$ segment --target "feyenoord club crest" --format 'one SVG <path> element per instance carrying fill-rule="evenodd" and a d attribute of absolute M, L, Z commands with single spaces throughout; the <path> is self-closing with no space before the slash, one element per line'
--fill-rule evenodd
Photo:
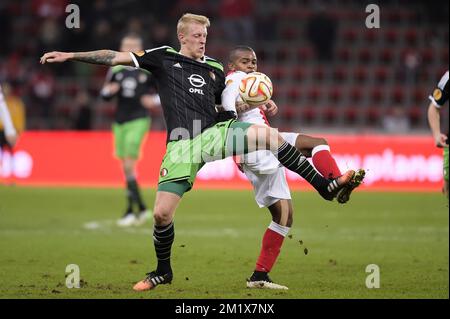
<path fill-rule="evenodd" d="M 440 100 L 442 96 L 442 91 L 439 89 L 435 89 L 433 93 L 433 98 L 436 100 Z"/>
<path fill-rule="evenodd" d="M 215 77 L 216 79 L 214 72 L 210 71 L 209 70 L 209 74 L 213 81 L 215 81 Z"/>

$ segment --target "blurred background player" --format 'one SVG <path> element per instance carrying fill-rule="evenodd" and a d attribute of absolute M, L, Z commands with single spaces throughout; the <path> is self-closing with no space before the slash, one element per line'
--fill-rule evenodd
<path fill-rule="evenodd" d="M 25 130 L 25 110 L 24 105 L 21 99 L 12 94 L 9 84 L 5 83 L 0 88 L 0 165 L 8 165 L 12 176 L 14 176 L 14 147 L 20 134 Z M 4 155 L 9 152 L 9 157 Z M 9 159 L 8 164 L 4 159 Z"/>
<path fill-rule="evenodd" d="M 443 190 L 444 194 L 448 197 L 449 187 L 449 174 L 448 170 L 449 166 L 449 154 L 448 135 L 446 135 L 441 132 L 440 117 L 441 108 L 449 98 L 449 71 L 447 70 L 440 80 L 433 92 L 428 98 L 432 101 L 429 105 L 427 114 L 428 116 L 428 120 L 434 139 L 436 146 L 443 149 L 443 167 L 444 183 Z"/>
<path fill-rule="evenodd" d="M 150 128 L 151 122 L 148 109 L 153 109 L 159 107 L 160 103 L 158 94 L 153 93 L 156 89 L 151 75 L 148 71 L 132 67 L 122 66 L 115 66 L 109 70 L 106 80 L 101 92 L 102 97 L 107 100 L 117 96 L 117 104 L 114 122 L 112 126 L 114 136 L 115 150 L 116 157 L 120 159 L 126 181 L 128 206 L 123 217 L 116 222 L 120 226 L 125 226 L 138 225 L 144 223 L 148 216 L 150 215 L 142 198 L 136 178 L 135 168 L 140 152 L 140 148 L 146 135 Z M 128 51 L 138 52 L 142 50 L 143 46 L 141 37 L 136 34 L 127 34 L 121 41 L 120 51 Z"/>
<path fill-rule="evenodd" d="M 240 166 L 252 184 L 255 192 L 255 199 L 260 208 L 267 207 L 272 215 L 272 221 L 265 233 L 263 238 L 261 251 L 257 261 L 255 271 L 247 282 L 248 288 L 289 289 L 284 286 L 272 282 L 268 274 L 271 270 L 279 254 L 284 239 L 293 223 L 293 210 L 289 188 L 286 178 L 284 169 L 273 155 L 266 151 L 258 151 L 241 156 L 243 160 Z M 257 58 L 253 49 L 246 46 L 239 46 L 230 51 L 228 68 L 230 72 L 226 78 L 226 88 L 223 93 L 222 104 L 232 104 L 237 102 L 236 108 L 240 121 L 270 126 L 265 115 L 264 111 L 270 116 L 276 115 L 278 109 L 276 104 L 271 100 L 260 108 L 246 105 L 239 96 L 239 85 L 242 80 L 249 73 L 257 71 Z M 325 139 L 308 136 L 303 134 L 282 132 L 281 134 L 285 140 L 295 147 L 308 157 L 312 157 L 313 164 L 324 177 L 332 179 L 342 175 L 335 161 L 330 152 L 330 148 Z M 353 189 L 360 185 L 364 177 L 364 170 L 360 170 L 354 176 L 352 182 L 336 197 L 341 204 L 347 202 Z M 232 107 L 225 105 L 225 109 Z"/>

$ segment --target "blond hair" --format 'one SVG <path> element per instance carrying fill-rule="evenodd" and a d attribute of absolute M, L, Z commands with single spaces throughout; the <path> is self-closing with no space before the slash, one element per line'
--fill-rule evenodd
<path fill-rule="evenodd" d="M 179 20 L 177 26 L 177 34 L 186 32 L 186 30 L 187 24 L 192 23 L 198 23 L 203 25 L 208 28 L 210 26 L 210 22 L 208 18 L 206 16 L 193 14 L 189 13 L 185 13 Z"/>

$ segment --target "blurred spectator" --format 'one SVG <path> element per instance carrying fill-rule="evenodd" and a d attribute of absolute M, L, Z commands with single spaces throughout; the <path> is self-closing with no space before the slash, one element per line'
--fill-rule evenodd
<path fill-rule="evenodd" d="M 255 22 L 256 36 L 258 40 L 268 41 L 269 40 L 275 40 L 276 36 L 278 32 L 278 23 L 273 22 L 277 20 L 277 15 L 280 7 L 278 3 L 274 1 L 268 0 L 263 1 L 258 1 L 258 5 L 255 8 Z"/>
<path fill-rule="evenodd" d="M 221 17 L 224 30 L 227 39 L 235 44 L 244 43 L 248 45 L 251 45 L 255 39 L 254 34 L 254 19 L 253 21 L 254 4 L 252 0 L 222 0 L 219 7 L 219 13 Z"/>
<path fill-rule="evenodd" d="M 89 39 L 89 34 L 91 30 L 88 30 L 87 25 L 84 19 L 80 19 L 80 24 L 79 28 L 65 29 L 63 41 L 64 41 L 63 48 L 69 52 L 78 51 L 86 51 L 90 49 L 90 43 L 86 40 Z"/>
<path fill-rule="evenodd" d="M 320 5 L 315 5 L 314 12 L 311 16 L 306 26 L 306 32 L 308 39 L 314 47 L 317 58 L 321 61 L 329 61 L 333 59 L 335 41 L 336 39 L 337 21 L 329 15 L 327 13 L 324 6 Z"/>
<path fill-rule="evenodd" d="M 172 43 L 171 34 L 168 26 L 164 24 L 158 23 L 152 27 L 151 39 L 151 46 L 153 47 L 157 47 L 165 45 L 171 45 Z"/>
<path fill-rule="evenodd" d="M 410 130 L 410 123 L 407 115 L 405 111 L 401 106 L 397 105 L 390 110 L 388 112 L 384 117 L 382 121 L 382 124 L 384 132 L 392 134 L 408 133 Z"/>
<path fill-rule="evenodd" d="M 74 119 L 74 124 L 73 128 L 76 130 L 91 130 L 92 126 L 92 111 L 90 98 L 88 92 L 85 90 L 80 90 L 77 94 L 75 101 L 75 107 L 76 115 Z"/>
<path fill-rule="evenodd" d="M 41 18 L 62 18 L 65 13 L 65 9 L 68 4 L 68 0 L 32 0 L 32 9 L 34 14 Z"/>
<path fill-rule="evenodd" d="M 418 81 L 421 61 L 418 52 L 414 50 L 410 50 L 406 52 L 401 62 L 400 69 L 398 73 L 398 80 L 410 85 L 414 84 Z"/>
<path fill-rule="evenodd" d="M 52 124 L 53 110 L 53 105 L 55 94 L 56 87 L 55 80 L 53 76 L 47 68 L 42 68 L 41 72 L 36 72 L 31 78 L 30 82 L 28 84 L 30 89 L 29 89 L 31 104 L 29 109 L 29 113 L 33 115 L 40 116 L 46 123 L 47 128 L 51 128 Z"/>
<path fill-rule="evenodd" d="M 55 50 L 61 46 L 61 27 L 55 19 L 47 18 L 41 25 L 39 36 L 39 42 L 38 44 L 39 50 L 42 50 L 42 52 L 46 52 Z"/>
<path fill-rule="evenodd" d="M 7 83 L 1 83 L 1 90 L 3 94 L 5 101 L 4 101 L 9 112 L 13 126 L 16 131 L 17 137 L 25 130 L 26 124 L 25 110 L 25 106 L 21 98 L 17 95 L 15 90 Z M 0 122 L 0 131 L 4 131 L 4 125 Z"/>
<path fill-rule="evenodd" d="M 179 0 L 177 4 L 173 7 L 171 14 L 171 16 L 177 19 L 183 14 L 188 12 L 207 16 L 210 15 L 209 5 L 209 1 L 207 0 Z"/>
<path fill-rule="evenodd" d="M 90 41 L 92 45 L 91 50 L 105 49 L 109 49 L 115 47 L 115 42 L 116 42 L 114 33 L 111 26 L 110 22 L 105 18 L 100 20 L 96 22 L 91 33 L 91 37 Z"/>

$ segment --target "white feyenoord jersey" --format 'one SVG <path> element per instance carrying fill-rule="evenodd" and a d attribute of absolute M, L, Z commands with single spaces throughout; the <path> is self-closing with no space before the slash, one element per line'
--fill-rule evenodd
<path fill-rule="evenodd" d="M 229 94 L 236 98 L 234 101 L 242 101 L 239 92 L 239 86 L 241 82 L 247 75 L 245 72 L 239 71 L 235 71 L 228 74 L 225 81 L 227 87 L 229 91 Z M 270 126 L 265 116 L 264 112 L 257 107 L 248 111 L 244 112 L 238 114 L 238 121 L 245 122 L 257 124 L 264 124 Z"/>

